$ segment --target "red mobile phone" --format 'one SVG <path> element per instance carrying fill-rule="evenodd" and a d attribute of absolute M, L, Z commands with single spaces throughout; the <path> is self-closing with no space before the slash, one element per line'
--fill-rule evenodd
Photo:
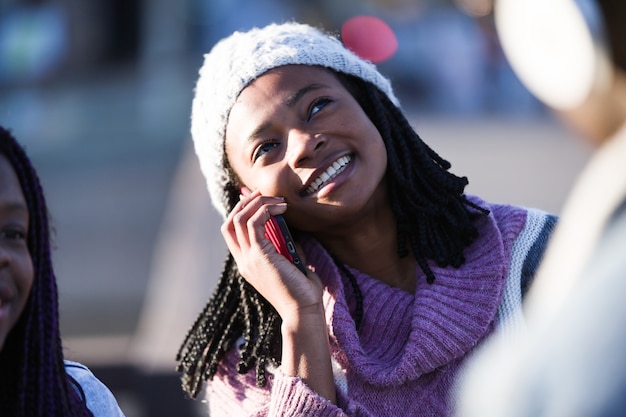
<path fill-rule="evenodd" d="M 279 253 L 286 257 L 291 262 L 302 272 L 307 276 L 307 270 L 297 252 L 294 240 L 282 215 L 270 216 L 270 220 L 265 223 L 265 235 L 273 244 Z M 251 193 L 246 187 L 242 187 L 241 190 L 242 195 L 247 195 Z"/>
<path fill-rule="evenodd" d="M 282 215 L 271 216 L 269 221 L 265 225 L 266 232 L 265 235 L 274 245 L 279 253 L 286 257 L 288 259 L 302 272 L 306 275 L 307 273 L 306 269 L 297 252 L 294 239 L 293 239 L 285 221 Z"/>

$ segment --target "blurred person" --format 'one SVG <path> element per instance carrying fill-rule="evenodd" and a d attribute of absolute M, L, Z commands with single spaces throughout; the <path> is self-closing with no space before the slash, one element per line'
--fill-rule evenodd
<path fill-rule="evenodd" d="M 8 130 L 0 126 L 0 414 L 4 416 L 40 416 L 45 417 L 60 416 L 124 416 L 112 394 L 84 365 L 64 359 L 59 326 L 57 284 L 51 261 L 48 210 L 38 176 L 25 151 Z"/>
<path fill-rule="evenodd" d="M 498 333 L 481 348 L 464 373 L 459 388 L 458 416 L 559 417 L 626 416 L 626 304 L 623 299 L 626 289 L 626 43 L 626 2 L 610 0 L 554 1 L 554 9 L 546 10 L 547 4 L 523 4 L 537 9 L 528 11 L 529 16 L 538 16 L 536 27 L 550 28 L 550 42 L 540 33 L 534 38 L 519 30 L 520 39 L 536 39 L 525 51 L 512 39 L 504 45 L 514 59 L 515 68 L 536 94 L 554 109 L 557 116 L 574 129 L 594 147 L 594 153 L 572 189 L 534 282 L 529 290 L 524 307 L 528 326 L 513 339 Z M 577 77 L 572 79 L 572 85 L 564 85 L 566 92 L 585 86 L 580 99 L 567 103 L 548 89 L 561 81 L 550 77 L 551 72 L 532 58 L 535 52 L 543 57 L 556 56 L 565 61 L 557 63 L 568 72 L 588 66 L 594 69 L 589 78 Z M 500 36 L 509 36 L 513 21 L 499 25 Z M 500 0 L 495 6 L 502 17 L 509 6 Z M 518 9 L 515 13 L 520 20 L 526 10 Z M 554 76 L 566 77 L 562 72 L 554 72 Z M 589 44 L 589 54 L 583 54 Z"/>
<path fill-rule="evenodd" d="M 348 50 L 334 37 L 306 24 L 288 23 L 234 33 L 218 43 L 204 59 L 192 106 L 192 136 L 213 204 L 224 219 L 221 230 L 229 251 L 217 288 L 185 338 L 178 357 L 183 389 L 194 399 L 205 389 L 211 415 L 451 416 L 450 392 L 461 364 L 474 347 L 508 317 L 518 315 L 522 289 L 531 279 L 556 217 L 537 210 L 487 202 L 463 193 L 468 181 L 449 172 L 450 164 L 424 143 L 405 118 L 390 83 L 373 65 Z M 303 272 L 278 252 L 265 234 L 266 221 L 278 214 L 284 215 L 307 267 Z"/>

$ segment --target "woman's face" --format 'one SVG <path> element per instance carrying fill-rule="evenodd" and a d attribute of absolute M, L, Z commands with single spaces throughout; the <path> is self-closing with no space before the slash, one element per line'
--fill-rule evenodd
<path fill-rule="evenodd" d="M 0 154 L 0 349 L 1 351 L 9 333 L 15 325 L 26 305 L 34 279 L 33 265 L 27 244 L 27 239 L 29 224 L 29 215 L 25 199 L 15 172 L 8 160 Z"/>
<path fill-rule="evenodd" d="M 383 205 L 388 206 L 385 178 L 387 153 L 379 132 L 357 102 L 331 71 L 317 67 L 298 65 L 289 65 L 270 70 L 247 86 L 241 93 L 231 111 L 226 131 L 226 152 L 231 166 L 245 185 L 252 190 L 259 190 L 263 195 L 284 197 L 289 205 L 285 216 L 292 226 L 302 231 L 315 232 L 328 231 L 346 222 L 359 221 L 370 213 L 376 213 Z"/>

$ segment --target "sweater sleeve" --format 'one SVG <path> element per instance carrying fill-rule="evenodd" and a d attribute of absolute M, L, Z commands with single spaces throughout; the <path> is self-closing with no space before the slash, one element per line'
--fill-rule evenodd
<path fill-rule="evenodd" d="M 278 370 L 275 376 L 268 412 L 268 416 L 274 417 L 287 416 L 308 416 L 331 417 L 348 416 L 339 407 L 333 404 L 313 391 L 298 377 L 290 377 L 283 374 Z"/>
<path fill-rule="evenodd" d="M 287 376 L 277 369 L 270 375 L 268 384 L 264 387 L 256 387 L 254 370 L 242 375 L 234 371 L 236 362 L 236 352 L 232 348 L 218 366 L 218 371 L 213 380 L 207 384 L 206 396 L 211 416 L 226 416 L 283 417 L 289 416 L 318 417 L 373 417 L 370 413 L 366 411 L 356 402 L 349 399 L 341 389 L 337 389 L 337 405 L 333 404 L 310 389 L 300 378 Z"/>

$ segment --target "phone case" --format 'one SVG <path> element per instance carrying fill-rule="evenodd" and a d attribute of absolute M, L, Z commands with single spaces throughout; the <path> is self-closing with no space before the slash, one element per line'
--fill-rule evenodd
<path fill-rule="evenodd" d="M 306 275 L 307 271 L 297 252 L 294 240 L 282 215 L 271 216 L 269 221 L 265 223 L 266 236 L 273 244 L 276 247 L 277 251 L 288 259 L 302 272 Z"/>

